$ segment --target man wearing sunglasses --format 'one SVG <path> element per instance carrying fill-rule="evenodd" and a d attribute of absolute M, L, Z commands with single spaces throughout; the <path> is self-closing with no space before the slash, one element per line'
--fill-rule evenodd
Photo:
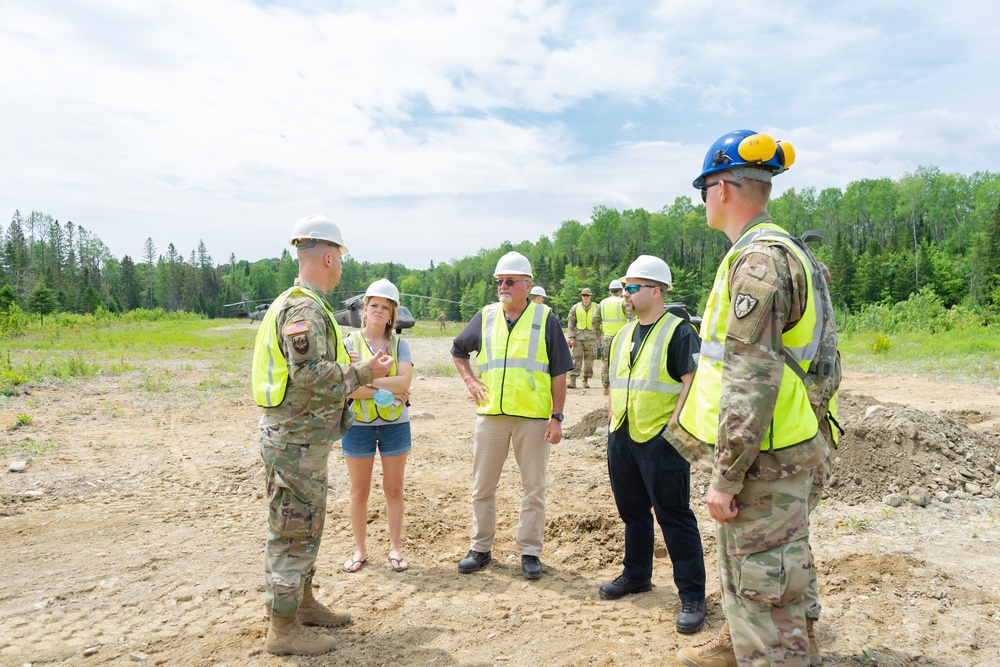
<path fill-rule="evenodd" d="M 453 342 L 452 354 L 454 363 L 478 407 L 473 446 L 472 537 L 469 553 L 458 564 L 458 572 L 469 575 L 490 564 L 496 528 L 496 493 L 504 464 L 512 448 L 521 474 L 522 496 L 516 543 L 521 556 L 522 575 L 529 580 L 541 578 L 543 568 L 539 558 L 542 551 L 545 522 L 546 477 L 550 446 L 560 443 L 566 391 L 565 375 L 574 365 L 558 319 L 548 306 L 529 301 L 533 273 L 527 257 L 512 251 L 499 259 L 495 273 L 499 302 L 479 310 Z M 481 378 L 474 375 L 469 357 L 476 351 Z"/>
<path fill-rule="evenodd" d="M 608 465 L 611 486 L 618 512 L 625 525 L 625 550 L 622 575 L 599 588 L 600 597 L 611 600 L 652 590 L 654 535 L 654 517 L 661 530 L 672 564 L 674 581 L 681 602 L 675 625 L 678 632 L 692 635 L 703 628 L 706 617 L 705 586 L 706 577 L 701 538 L 696 519 L 690 507 L 690 464 L 663 438 L 662 429 L 676 419 L 678 407 L 691 384 L 700 343 L 693 327 L 686 321 L 664 310 L 665 292 L 671 288 L 672 278 L 668 263 L 657 257 L 642 255 L 627 269 L 624 301 L 626 310 L 635 316 L 611 339 L 609 360 L 610 392 L 609 406 Z"/>
<path fill-rule="evenodd" d="M 809 511 L 831 450 L 836 403 L 832 400 L 840 381 L 839 356 L 829 362 L 826 354 L 836 355 L 836 331 L 822 267 L 804 244 L 773 223 L 767 211 L 772 177 L 785 171 L 794 161 L 793 147 L 760 133 L 742 129 L 722 136 L 707 152 L 701 173 L 692 184 L 701 191 L 709 227 L 724 232 L 734 244 L 720 266 L 703 316 L 701 349 L 695 379 L 675 421 L 664 434 L 690 462 L 702 465 L 712 473 L 706 503 L 716 526 L 718 565 L 726 623 L 714 639 L 679 651 L 678 660 L 691 667 L 730 667 L 758 662 L 796 667 L 820 664 L 822 660 L 812 627 L 819 613 L 814 565 L 808 539 Z"/>

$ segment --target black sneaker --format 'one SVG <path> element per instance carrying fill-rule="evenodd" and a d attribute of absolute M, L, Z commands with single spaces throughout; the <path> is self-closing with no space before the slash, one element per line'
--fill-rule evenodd
<path fill-rule="evenodd" d="M 629 580 L 625 575 L 621 575 L 611 582 L 603 585 L 599 588 L 600 597 L 607 600 L 613 600 L 621 598 L 626 595 L 647 592 L 653 588 L 650 580 L 638 581 Z"/>
<path fill-rule="evenodd" d="M 522 555 L 521 560 L 522 573 L 525 579 L 531 580 L 538 579 L 542 576 L 543 567 L 538 557 L 529 555 Z"/>
<path fill-rule="evenodd" d="M 484 553 L 470 550 L 465 558 L 461 559 L 458 565 L 458 572 L 465 574 L 476 572 L 492 562 L 491 552 Z"/>
<path fill-rule="evenodd" d="M 697 601 L 687 600 L 681 600 L 681 607 L 676 620 L 676 628 L 677 632 L 685 634 L 693 634 L 699 632 L 705 624 L 706 620 L 706 601 L 702 599 Z"/>

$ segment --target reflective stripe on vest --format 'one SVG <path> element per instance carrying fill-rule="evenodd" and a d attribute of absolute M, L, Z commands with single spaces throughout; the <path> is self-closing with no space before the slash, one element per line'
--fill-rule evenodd
<path fill-rule="evenodd" d="M 626 326 L 613 338 L 609 371 L 612 414 L 611 423 L 613 431 L 619 429 L 623 420 L 627 417 L 630 438 L 637 443 L 647 442 L 663 430 L 673 412 L 683 385 L 672 378 L 666 369 L 669 343 L 682 319 L 666 312 L 647 333 L 642 342 L 633 364 L 630 352 L 634 333 L 639 323 L 635 320 Z"/>
<path fill-rule="evenodd" d="M 353 399 L 352 409 L 357 415 L 357 422 L 368 423 L 374 421 L 377 417 L 389 422 L 396 421 L 401 417 L 404 408 L 403 404 L 384 407 L 377 406 L 373 398 L 368 399 Z M 363 338 L 360 331 L 350 333 L 349 337 L 353 344 L 353 348 L 358 354 L 358 360 L 365 363 L 374 355 L 367 343 Z M 388 374 L 389 377 L 397 376 L 398 360 L 399 336 L 393 336 L 393 344 L 392 365 Z"/>
<path fill-rule="evenodd" d="M 487 305 L 482 312 L 481 348 L 477 357 L 482 379 L 488 390 L 486 405 L 478 407 L 477 413 L 487 415 L 506 415 L 548 419 L 551 414 L 552 401 L 547 348 L 545 340 L 545 325 L 550 309 L 542 304 L 530 303 L 509 331 L 500 304 Z"/>
<path fill-rule="evenodd" d="M 351 361 L 343 344 L 343 337 L 332 310 L 326 300 L 312 290 L 301 286 L 293 286 L 277 297 L 266 311 L 256 336 L 251 370 L 252 393 L 256 403 L 262 407 L 276 407 L 283 402 L 288 380 L 288 370 L 286 358 L 281 350 L 277 330 L 277 315 L 287 298 L 293 295 L 302 295 L 311 298 L 320 305 L 334 334 L 333 344 L 337 346 L 336 362 L 348 366 Z"/>
<path fill-rule="evenodd" d="M 764 222 L 755 226 L 735 243 L 720 265 L 705 309 L 700 334 L 702 341 L 699 360 L 692 386 L 679 415 L 678 423 L 685 431 L 714 447 L 717 441 L 719 428 L 719 406 L 722 396 L 722 369 L 728 316 L 730 308 L 729 277 L 732 264 L 751 242 L 762 240 L 780 244 L 799 260 L 807 273 L 811 275 L 812 263 L 783 229 L 769 222 Z M 772 422 L 761 446 L 762 450 L 786 448 L 806 441 L 817 435 L 818 422 L 809 402 L 807 391 L 799 375 L 790 366 L 795 363 L 801 371 L 807 369 L 819 346 L 822 323 L 816 312 L 816 294 L 812 282 L 808 281 L 806 311 L 794 326 L 782 334 L 782 343 L 786 358 Z"/>
<path fill-rule="evenodd" d="M 576 314 L 576 329 L 581 331 L 586 330 L 592 330 L 592 324 L 593 316 L 596 311 L 596 305 L 592 302 L 589 307 L 585 309 L 581 301 L 573 306 Z"/>
<path fill-rule="evenodd" d="M 602 329 L 603 336 L 613 336 L 624 327 L 628 320 L 624 304 L 624 298 L 612 296 L 605 299 L 601 302 L 599 307 L 601 315 Z"/>

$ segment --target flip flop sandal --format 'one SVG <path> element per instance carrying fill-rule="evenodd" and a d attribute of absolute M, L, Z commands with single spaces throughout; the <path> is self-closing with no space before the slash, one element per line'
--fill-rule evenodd
<path fill-rule="evenodd" d="M 389 557 L 390 567 L 396 572 L 401 572 L 405 571 L 409 569 L 409 564 L 403 565 L 404 558 L 402 556 L 398 558 Z"/>
<path fill-rule="evenodd" d="M 342 567 L 343 572 L 353 573 L 359 571 L 367 562 L 367 557 L 360 560 L 356 560 L 351 558 L 349 563 L 345 563 Z"/>

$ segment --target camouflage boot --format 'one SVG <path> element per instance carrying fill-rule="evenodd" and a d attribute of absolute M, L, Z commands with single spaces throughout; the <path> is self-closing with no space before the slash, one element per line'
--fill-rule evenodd
<path fill-rule="evenodd" d="M 715 637 L 703 643 L 681 649 L 677 655 L 678 660 L 689 667 L 737 667 L 737 662 L 729 630 L 728 620 Z"/>
<path fill-rule="evenodd" d="M 819 667 L 822 663 L 822 656 L 820 646 L 817 638 L 814 632 L 815 619 L 807 618 L 808 651 L 810 667 Z"/>
<path fill-rule="evenodd" d="M 572 376 L 567 384 L 567 388 L 572 389 L 577 389 L 576 378 Z"/>
<path fill-rule="evenodd" d="M 323 654 L 331 650 L 335 644 L 334 638 L 328 635 L 317 633 L 303 626 L 295 620 L 295 613 L 281 614 L 272 614 L 270 626 L 265 643 L 266 650 L 273 655 L 301 655 L 310 656 Z"/>
<path fill-rule="evenodd" d="M 302 601 L 296 612 L 295 620 L 305 626 L 317 626 L 331 628 L 341 626 L 351 622 L 351 613 L 342 609 L 329 609 L 313 597 L 311 587 L 311 579 L 305 582 Z"/>

